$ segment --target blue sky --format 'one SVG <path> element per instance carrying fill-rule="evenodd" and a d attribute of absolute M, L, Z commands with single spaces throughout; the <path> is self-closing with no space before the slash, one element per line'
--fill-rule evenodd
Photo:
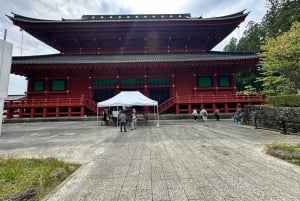
<path fill-rule="evenodd" d="M 57 51 L 46 45 L 25 32 L 20 32 L 19 27 L 13 25 L 12 22 L 4 15 L 12 15 L 11 12 L 33 18 L 60 20 L 62 18 L 81 18 L 82 15 L 103 14 L 156 14 L 179 13 L 190 13 L 194 17 L 201 16 L 206 18 L 226 15 L 245 10 L 251 12 L 243 23 L 217 46 L 212 50 L 222 51 L 224 47 L 232 37 L 240 38 L 244 32 L 245 28 L 249 21 L 253 21 L 259 23 L 266 12 L 266 0 L 176 0 L 109 0 L 111 1 L 103 0 L 26 0 L 0 0 L 0 38 L 3 39 L 5 29 L 7 29 L 7 41 L 13 44 L 13 55 L 16 56 L 24 55 L 22 56 L 58 53 Z M 18 76 L 11 74 L 8 91 L 9 95 L 16 94 L 22 94 L 26 91 L 27 83 L 24 77 Z"/>

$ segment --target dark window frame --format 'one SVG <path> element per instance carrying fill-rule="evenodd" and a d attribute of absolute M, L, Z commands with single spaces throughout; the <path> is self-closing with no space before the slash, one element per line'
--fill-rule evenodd
<path fill-rule="evenodd" d="M 32 88 L 31 88 L 33 92 L 38 92 L 45 91 L 45 81 L 43 80 L 33 80 L 32 83 Z M 41 87 L 41 88 L 38 87 L 42 86 Z"/>
<path fill-rule="evenodd" d="M 204 88 L 213 87 L 214 83 L 213 82 L 212 76 L 198 76 L 197 79 L 197 87 L 200 88 Z M 209 79 L 209 82 L 210 84 L 209 85 L 205 83 L 208 81 L 208 80 L 204 80 L 207 79 Z M 202 79 L 202 83 L 201 81 Z"/>
<path fill-rule="evenodd" d="M 50 89 L 52 91 L 65 91 L 67 87 L 66 84 L 67 86 L 67 84 L 65 79 L 53 79 L 55 80 L 51 80 L 51 84 Z M 63 88 L 55 88 L 59 86 L 59 85 L 58 81 L 59 82 L 63 82 Z"/>
<path fill-rule="evenodd" d="M 230 87 L 231 85 L 231 81 L 230 76 L 224 75 L 220 76 L 218 76 L 218 87 Z"/>

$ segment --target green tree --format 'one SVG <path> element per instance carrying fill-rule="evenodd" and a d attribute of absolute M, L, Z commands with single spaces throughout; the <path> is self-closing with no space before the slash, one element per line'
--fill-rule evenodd
<path fill-rule="evenodd" d="M 296 91 L 300 94 L 300 33 L 300 22 L 294 22 L 290 30 L 280 35 L 275 38 L 267 38 L 266 43 L 262 47 L 263 52 L 260 54 L 262 61 L 262 76 L 259 80 L 263 82 L 264 92 L 265 94 L 270 95 L 286 94 L 295 93 Z"/>
<path fill-rule="evenodd" d="M 247 24 L 247 28 L 242 37 L 237 44 L 237 38 L 232 38 L 230 42 L 224 49 L 225 52 L 233 51 L 234 52 L 254 52 L 256 53 L 260 51 L 260 44 L 262 40 L 264 37 L 264 33 L 261 29 L 260 25 L 251 21 Z M 244 72 L 237 73 L 235 77 L 236 83 L 237 91 L 246 93 L 247 94 L 251 94 L 259 92 L 263 89 L 260 82 L 256 81 L 257 77 L 260 75 L 258 66 L 257 68 L 253 68 L 248 71 Z"/>
<path fill-rule="evenodd" d="M 286 32 L 290 29 L 292 23 L 295 22 L 300 21 L 300 0 L 267 0 L 267 12 L 263 19 L 261 23 L 249 22 L 247 26 L 246 30 L 243 34 L 242 38 L 237 42 L 236 47 L 236 51 L 243 52 L 249 52 L 249 51 L 258 53 L 262 51 L 261 47 L 265 42 L 266 38 L 273 38 L 278 36 Z M 292 82 L 291 84 L 291 79 L 289 79 L 275 68 L 270 67 L 267 72 L 265 67 L 262 73 L 259 65 L 258 67 L 251 70 L 247 72 L 237 73 L 236 78 L 236 83 L 238 91 L 253 91 L 253 87 L 258 92 L 263 90 L 265 94 L 272 94 L 291 93 L 297 88 Z"/>
<path fill-rule="evenodd" d="M 263 19 L 262 24 L 266 33 L 267 37 L 276 37 L 289 30 L 293 22 L 300 21 L 300 1 L 298 0 L 267 0 L 267 5 L 268 9 L 266 14 Z"/>
<path fill-rule="evenodd" d="M 232 37 L 228 45 L 225 46 L 223 50 L 226 52 L 236 52 L 237 50 L 237 42 L 238 42 L 237 38 L 233 37 Z"/>
<path fill-rule="evenodd" d="M 242 38 L 238 41 L 237 47 L 237 51 L 246 52 L 253 52 L 257 53 L 260 52 L 260 46 L 261 44 L 264 40 L 266 34 L 261 25 L 252 21 L 250 21 L 247 25 L 246 29 L 243 34 Z"/>

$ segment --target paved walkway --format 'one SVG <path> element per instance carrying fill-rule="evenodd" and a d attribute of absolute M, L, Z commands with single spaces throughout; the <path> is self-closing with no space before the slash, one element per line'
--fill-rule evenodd
<path fill-rule="evenodd" d="M 44 200 L 49 201 L 65 200 L 80 201 L 78 200 L 97 201 L 101 200 L 110 201 L 132 200 L 139 201 L 147 200 L 159 201 L 212 201 L 217 200 L 236 201 L 247 200 L 251 201 L 280 200 L 293 201 L 300 200 L 300 167 L 285 162 L 267 155 L 262 152 L 264 145 L 276 141 L 300 143 L 300 137 L 279 134 L 278 132 L 268 131 L 234 124 L 230 121 L 225 120 L 218 122 L 211 120 L 205 123 L 189 123 L 180 121 L 167 126 L 163 121 L 159 128 L 154 126 L 139 127 L 135 130 L 122 133 L 115 127 L 97 126 L 95 122 L 66 122 L 44 123 L 4 124 L 0 141 L 0 155 L 11 155 L 27 157 L 53 156 L 71 162 L 84 163 L 80 169 Z"/>

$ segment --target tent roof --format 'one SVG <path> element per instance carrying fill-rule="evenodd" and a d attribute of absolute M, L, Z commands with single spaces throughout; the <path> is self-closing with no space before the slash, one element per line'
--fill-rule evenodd
<path fill-rule="evenodd" d="M 97 107 L 103 107 L 122 106 L 157 106 L 158 104 L 158 102 L 147 97 L 142 94 L 141 92 L 137 91 L 121 91 L 121 92 L 113 97 L 103 101 L 97 103 Z"/>

